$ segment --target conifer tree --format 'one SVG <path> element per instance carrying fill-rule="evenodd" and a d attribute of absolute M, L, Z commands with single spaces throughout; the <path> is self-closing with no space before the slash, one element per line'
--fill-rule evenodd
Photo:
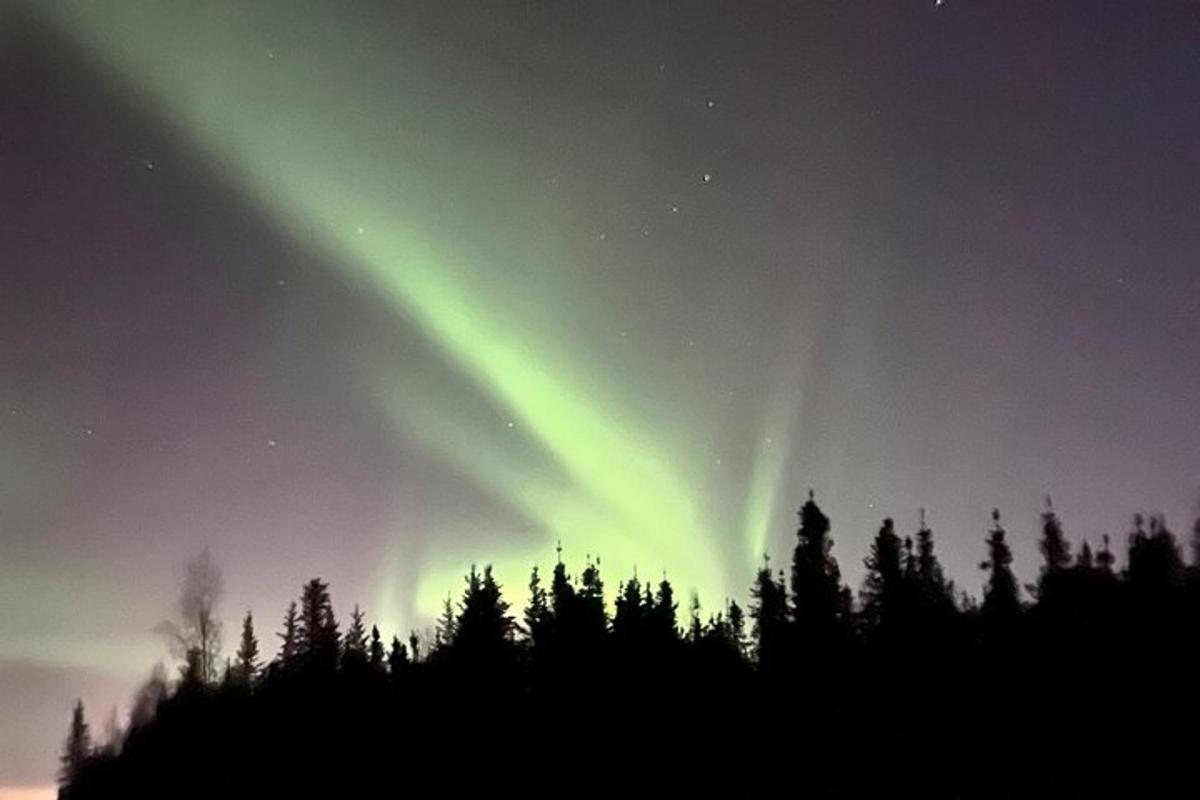
<path fill-rule="evenodd" d="M 278 658 L 281 663 L 287 664 L 299 653 L 299 619 L 297 603 L 292 601 L 287 608 L 283 622 L 283 630 L 275 635 L 282 640 Z"/>
<path fill-rule="evenodd" d="M 297 634 L 298 652 L 310 662 L 335 667 L 339 653 L 339 640 L 338 627 L 333 611 L 328 584 L 318 578 L 313 578 L 304 587 L 301 598 Z"/>
<path fill-rule="evenodd" d="M 924 592 L 931 596 L 948 599 L 952 598 L 952 594 L 946 580 L 943 569 L 934 552 L 934 546 L 932 532 L 926 522 L 925 510 L 921 508 L 919 527 L 916 544 L 918 577 Z"/>
<path fill-rule="evenodd" d="M 1111 542 L 1109 534 L 1104 534 L 1102 537 L 1101 549 L 1095 556 L 1096 567 L 1103 573 L 1110 576 L 1114 574 L 1115 557 L 1111 550 Z"/>
<path fill-rule="evenodd" d="M 809 498 L 799 512 L 801 523 L 797 533 L 797 544 L 794 551 L 791 578 L 793 619 L 805 635 L 828 636 L 849 611 L 849 593 L 841 584 L 840 571 L 831 551 L 830 519 L 818 508 L 810 489 Z"/>
<path fill-rule="evenodd" d="M 581 632 L 593 640 L 598 639 L 606 633 L 608 624 L 604 596 L 604 586 L 600 574 L 599 559 L 593 562 L 589 559 L 580 577 L 580 586 L 577 593 L 578 617 Z"/>
<path fill-rule="evenodd" d="M 744 657 L 746 649 L 745 614 L 736 600 L 730 600 L 727 609 L 726 616 L 731 640 L 739 656 Z"/>
<path fill-rule="evenodd" d="M 398 680 L 405 672 L 409 664 L 409 657 L 408 652 L 404 644 L 399 640 L 398 636 L 393 636 L 389 653 L 387 658 L 388 670 L 390 677 L 394 680 Z"/>
<path fill-rule="evenodd" d="M 351 621 L 343 637 L 343 642 L 342 646 L 344 654 L 366 655 L 367 633 L 365 627 L 364 614 L 356 603 L 351 614 Z"/>
<path fill-rule="evenodd" d="M 377 626 L 373 625 L 371 630 L 369 647 L 368 652 L 368 661 L 372 668 L 376 670 L 382 670 L 387 658 L 384 646 L 382 642 L 380 633 Z"/>
<path fill-rule="evenodd" d="M 259 652 L 258 644 L 253 627 L 252 614 L 248 611 L 244 618 L 240 642 L 236 656 L 237 660 L 232 671 L 232 676 L 235 682 L 243 686 L 250 686 L 257 677 L 260 667 L 258 660 Z"/>
<path fill-rule="evenodd" d="M 658 586 L 649 620 L 655 640 L 660 643 L 678 641 L 677 604 L 674 598 L 673 587 L 664 573 L 663 577 Z"/>
<path fill-rule="evenodd" d="M 556 635 L 561 635 L 575 629 L 576 592 L 561 557 L 562 548 L 561 541 L 556 548 L 557 558 L 551 581 L 550 598 L 551 609 L 555 624 Z"/>
<path fill-rule="evenodd" d="M 451 598 L 448 594 L 443 603 L 443 610 L 436 623 L 434 633 L 434 648 L 436 652 L 451 647 L 455 640 L 458 621 Z"/>
<path fill-rule="evenodd" d="M 59 782 L 61 786 L 67 787 L 76 779 L 84 765 L 93 752 L 89 726 L 86 719 L 82 700 L 77 700 L 73 710 L 68 734 L 60 760 Z"/>
<path fill-rule="evenodd" d="M 776 669 L 783 654 L 788 611 L 788 600 L 781 571 L 778 580 L 771 572 L 768 556 L 764 556 L 763 566 L 757 571 L 754 585 L 751 590 L 752 601 L 750 611 L 753 622 L 752 633 L 756 658 L 760 668 L 769 671 Z"/>
<path fill-rule="evenodd" d="M 870 554 L 863 560 L 866 571 L 863 588 L 860 594 L 864 615 L 869 625 L 877 627 L 895 619 L 901 591 L 902 571 L 901 542 L 894 530 L 894 521 L 888 517 L 883 522 L 870 548 Z"/>
<path fill-rule="evenodd" d="M 500 587 L 494 578 L 491 565 L 486 565 L 481 574 L 473 564 L 468 574 L 452 646 L 461 663 L 466 663 L 474 670 L 491 672 L 511 666 L 511 660 L 514 656 L 513 637 L 515 622 L 508 614 L 509 604 L 503 599 Z"/>
<path fill-rule="evenodd" d="M 1094 569 L 1095 561 L 1091 548 L 1088 542 L 1084 539 L 1076 556 L 1074 566 L 1079 569 L 1087 571 Z"/>
<path fill-rule="evenodd" d="M 1145 530 L 1143 517 L 1139 513 L 1134 519 L 1134 531 L 1130 534 L 1127 572 L 1131 586 L 1140 592 L 1162 593 L 1178 584 L 1182 576 L 1183 564 L 1179 548 L 1172 532 L 1167 528 L 1164 518 L 1160 515 L 1151 516 L 1149 532 Z"/>
<path fill-rule="evenodd" d="M 1053 595 L 1064 571 L 1071 565 L 1070 547 L 1063 533 L 1061 523 L 1053 509 L 1051 499 L 1047 496 L 1045 509 L 1041 518 L 1042 533 L 1039 545 L 1044 561 L 1039 574 L 1038 587 L 1039 599 L 1054 601 Z"/>
<path fill-rule="evenodd" d="M 643 604 L 643 597 L 641 584 L 635 574 L 630 580 L 620 585 L 615 603 L 615 614 L 613 620 L 613 634 L 619 640 L 626 643 L 638 641 L 644 632 L 647 608 Z"/>
<path fill-rule="evenodd" d="M 996 623 L 1006 623 L 1018 616 L 1020 605 L 1017 582 L 1011 568 L 1012 558 L 1011 552 L 1005 540 L 1005 532 L 1000 523 L 1000 515 L 998 510 L 993 510 L 992 516 L 993 524 L 987 540 L 988 552 L 988 559 L 979 566 L 989 573 L 985 588 L 982 610 L 985 620 L 990 620 Z"/>
<path fill-rule="evenodd" d="M 536 565 L 532 568 L 529 585 L 530 599 L 523 616 L 525 629 L 532 643 L 536 646 L 545 645 L 553 622 L 553 616 L 547 592 L 542 586 L 538 568 Z"/>

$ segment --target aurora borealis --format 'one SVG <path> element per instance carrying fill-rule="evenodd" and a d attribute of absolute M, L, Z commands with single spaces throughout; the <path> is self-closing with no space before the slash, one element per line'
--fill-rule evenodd
<path fill-rule="evenodd" d="M 1096 538 L 1138 509 L 1161 510 L 1180 528 L 1190 521 L 1200 479 L 1200 225 L 1200 75 L 1194 56 L 1200 21 L 1186 2 L 1145 8 L 939 3 L 194 3 L 46 0 L 0 7 L 0 218 L 0 720 L 0 727 L 0 786 L 45 783 L 74 697 L 84 696 L 98 726 L 165 652 L 151 630 L 171 610 L 181 562 L 207 544 L 225 571 L 227 619 L 252 608 L 265 633 L 307 577 L 329 578 L 339 612 L 359 602 L 388 635 L 426 627 L 471 561 L 490 562 L 518 602 L 532 564 L 550 565 L 558 540 L 574 573 L 598 556 L 609 588 L 635 569 L 698 592 L 705 608 L 744 594 L 764 551 L 781 560 L 791 547 L 795 508 L 811 486 L 833 521 L 837 557 L 851 582 L 882 515 L 907 531 L 925 506 L 949 574 L 973 592 L 988 510 L 1003 509 L 1023 575 L 1037 562 L 1032 526 L 1049 491 L 1072 536 Z"/>

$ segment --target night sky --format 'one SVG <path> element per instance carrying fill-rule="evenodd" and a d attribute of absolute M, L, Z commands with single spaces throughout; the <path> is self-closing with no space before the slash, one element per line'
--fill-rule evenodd
<path fill-rule="evenodd" d="M 340 616 L 359 602 L 387 637 L 426 628 L 471 561 L 491 562 L 518 604 L 532 564 L 552 565 L 558 539 L 573 570 L 598 555 L 610 589 L 631 573 L 669 578 L 708 607 L 745 595 L 764 550 L 784 565 L 794 537 L 795 511 L 810 487 L 834 523 L 835 554 L 856 589 L 868 543 L 885 515 L 910 532 L 924 506 L 949 575 L 977 593 L 990 509 L 1001 508 L 1023 580 L 1037 570 L 1036 521 L 1048 492 L 1072 539 L 1123 538 L 1134 511 L 1162 511 L 1178 534 L 1191 529 L 1200 475 L 1200 8 L 1193 2 L 859 2 L 161 3 L 44 1 L 0 8 L 0 787 L 49 783 L 74 698 L 83 697 L 96 731 L 167 653 L 153 627 L 173 614 L 184 562 L 207 545 L 224 571 L 227 650 L 240 615 L 253 608 L 264 643 L 306 578 L 328 578 Z"/>

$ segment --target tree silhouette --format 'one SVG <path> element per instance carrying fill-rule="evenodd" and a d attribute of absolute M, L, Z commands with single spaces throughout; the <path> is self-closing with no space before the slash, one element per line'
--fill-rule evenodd
<path fill-rule="evenodd" d="M 415 632 L 407 647 L 393 634 L 389 646 L 357 605 L 339 636 L 327 583 L 313 578 L 285 614 L 279 658 L 262 671 L 251 614 L 243 618 L 241 643 L 224 682 L 210 681 L 201 647 L 190 647 L 176 681 L 160 669 L 137 695 L 126 728 L 113 723 L 104 745 L 94 748 L 79 702 L 62 757 L 62 798 L 393 796 L 404 793 L 453 794 L 459 780 L 491 793 L 527 793 L 531 778 L 585 796 L 752 796 L 988 798 L 1019 797 L 1191 796 L 1161 780 L 1182 757 L 1157 741 L 1200 712 L 1200 702 L 1164 678 L 1200 667 L 1195 627 L 1200 621 L 1200 565 L 1184 566 L 1175 539 L 1159 516 L 1135 520 L 1125 569 L 1118 574 L 1106 536 L 1098 552 L 1082 541 L 1073 560 L 1061 525 L 1047 507 L 1038 537 L 1015 546 L 1040 547 L 1045 561 L 1027 607 L 1022 605 L 1007 534 L 993 511 L 982 606 L 965 594 L 958 600 L 937 559 L 925 515 L 913 537 L 900 538 L 891 519 L 884 520 L 869 546 L 858 604 L 850 603 L 830 552 L 829 522 L 810 496 L 802 511 L 791 582 L 803 597 L 791 597 L 786 576 L 765 558 L 750 590 L 751 636 L 740 604 L 728 599 L 706 617 L 692 588 L 682 633 L 674 588 L 665 575 L 655 588 L 635 575 L 619 581 L 610 621 L 598 561 L 588 557 L 576 583 L 559 556 L 548 591 L 534 569 L 522 626 L 517 625 L 490 566 L 469 569 L 459 602 L 448 601 L 434 649 L 422 660 Z M 1142 746 L 1120 741 L 1121 770 L 1077 769 L 1084 754 L 1112 748 L 1125 732 L 1136 732 Z M 402 776 L 381 768 L 399 753 L 414 767 Z M 714 755 L 697 764 L 695 742 L 720 742 Z M 514 762 L 505 741 L 521 741 L 527 762 Z"/>
<path fill-rule="evenodd" d="M 633 646 L 641 642 L 646 635 L 647 619 L 653 608 L 652 599 L 648 605 L 636 573 L 631 579 L 620 584 L 615 602 L 615 611 L 612 627 L 614 637 L 622 646 Z"/>
<path fill-rule="evenodd" d="M 60 760 L 59 782 L 63 786 L 69 786 L 79 775 L 92 752 L 92 745 L 89 726 L 85 718 L 84 706 L 82 700 L 77 700 L 72 712 L 72 716 L 68 734 Z"/>
<path fill-rule="evenodd" d="M 849 593 L 841 584 L 840 571 L 832 553 L 829 519 L 818 507 L 810 489 L 809 498 L 799 512 L 800 526 L 797 532 L 797 542 L 793 556 L 791 583 L 793 619 L 803 635 L 827 638 L 845 617 L 849 609 Z"/>
<path fill-rule="evenodd" d="M 366 661 L 367 635 L 365 624 L 365 617 L 357 603 L 352 610 L 350 623 L 342 639 L 342 652 L 343 658 L 350 658 L 351 660 Z"/>
<path fill-rule="evenodd" d="M 863 612 L 867 624 L 874 627 L 894 626 L 897 620 L 902 591 L 903 572 L 900 538 L 895 534 L 893 519 L 887 518 L 883 522 L 871 546 L 869 555 L 864 561 L 866 572 L 863 589 L 860 595 Z"/>
<path fill-rule="evenodd" d="M 248 611 L 243 620 L 241 637 L 233 673 L 235 681 L 241 685 L 248 686 L 257 678 L 260 667 L 258 642 L 254 632 L 252 614 Z"/>
<path fill-rule="evenodd" d="M 436 624 L 434 635 L 434 651 L 443 651 L 449 649 L 454 643 L 457 633 L 458 618 L 455 612 L 453 602 L 448 594 L 443 603 L 443 611 Z"/>
<path fill-rule="evenodd" d="M 388 673 L 394 681 L 400 680 L 404 675 L 409 665 L 409 656 L 405 645 L 400 641 L 398 637 L 393 636 L 390 649 L 387 657 Z"/>
<path fill-rule="evenodd" d="M 286 664 L 292 661 L 299 652 L 299 618 L 297 602 L 293 601 L 289 605 L 285 613 L 283 624 L 283 630 L 275 635 L 282 641 L 277 658 L 281 664 Z"/>
<path fill-rule="evenodd" d="M 529 584 L 530 599 L 524 613 L 523 618 L 526 633 L 535 647 L 545 645 L 547 638 L 551 633 L 553 622 L 553 615 L 546 590 L 542 586 L 537 565 L 532 568 Z"/>
<path fill-rule="evenodd" d="M 183 671 L 203 684 L 217 681 L 220 662 L 221 636 L 221 622 L 215 611 L 223 592 L 223 578 L 209 551 L 206 547 L 200 554 L 185 565 L 185 578 L 178 606 L 180 617 L 178 621 L 164 621 L 156 629 L 166 637 L 175 655 L 184 659 Z"/>
<path fill-rule="evenodd" d="M 327 583 L 318 578 L 312 578 L 303 588 L 299 608 L 298 624 L 296 632 L 297 652 L 307 665 L 329 667 L 336 664 L 339 654 L 339 634 Z"/>
<path fill-rule="evenodd" d="M 757 572 L 751 592 L 752 601 L 750 611 L 753 622 L 752 634 L 755 654 L 760 670 L 771 672 L 781 668 L 787 634 L 788 616 L 788 598 L 781 574 L 777 580 L 772 574 L 768 557 L 764 557 L 763 565 Z"/>
<path fill-rule="evenodd" d="M 982 609 L 985 621 L 997 626 L 1006 626 L 1014 620 L 1020 611 L 1020 602 L 1017 582 L 1011 568 L 1012 560 L 1011 550 L 1005 540 L 1006 531 L 1000 526 L 1000 514 L 998 510 L 993 510 L 992 515 L 993 525 L 987 538 L 988 559 L 981 563 L 980 567 L 988 572 Z"/>
<path fill-rule="evenodd" d="M 382 671 L 387 660 L 387 656 L 378 627 L 372 624 L 368 653 L 368 661 L 372 668 L 378 671 Z"/>

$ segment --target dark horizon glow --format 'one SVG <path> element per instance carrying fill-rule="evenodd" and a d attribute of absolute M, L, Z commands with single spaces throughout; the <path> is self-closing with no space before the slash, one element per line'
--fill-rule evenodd
<path fill-rule="evenodd" d="M 49 0 L 0 8 L 0 720 L 0 787 L 48 782 L 74 697 L 83 695 L 96 728 L 165 652 L 152 628 L 173 609 L 183 561 L 208 545 L 225 572 L 227 633 L 252 608 L 264 637 L 307 577 L 328 578 L 340 616 L 359 602 L 388 635 L 428 626 L 470 562 L 492 562 L 509 598 L 519 604 L 530 566 L 552 564 L 558 539 L 574 572 L 598 555 L 607 581 L 667 570 L 682 598 L 695 589 L 706 607 L 745 596 L 762 552 L 782 562 L 792 547 L 796 509 L 811 486 L 834 524 L 835 553 L 851 586 L 882 516 L 911 533 L 924 506 L 949 576 L 974 593 L 990 508 L 1002 509 L 1021 578 L 1035 574 L 1037 516 L 1050 493 L 1073 541 L 1123 538 L 1134 511 L 1162 512 L 1179 535 L 1191 527 L 1200 479 L 1200 225 L 1199 17 L 1188 3 L 1008 6 L 974 1 L 784 5 L 516 4 L 482 10 L 437 3 L 242 3 L 183 5 Z"/>

